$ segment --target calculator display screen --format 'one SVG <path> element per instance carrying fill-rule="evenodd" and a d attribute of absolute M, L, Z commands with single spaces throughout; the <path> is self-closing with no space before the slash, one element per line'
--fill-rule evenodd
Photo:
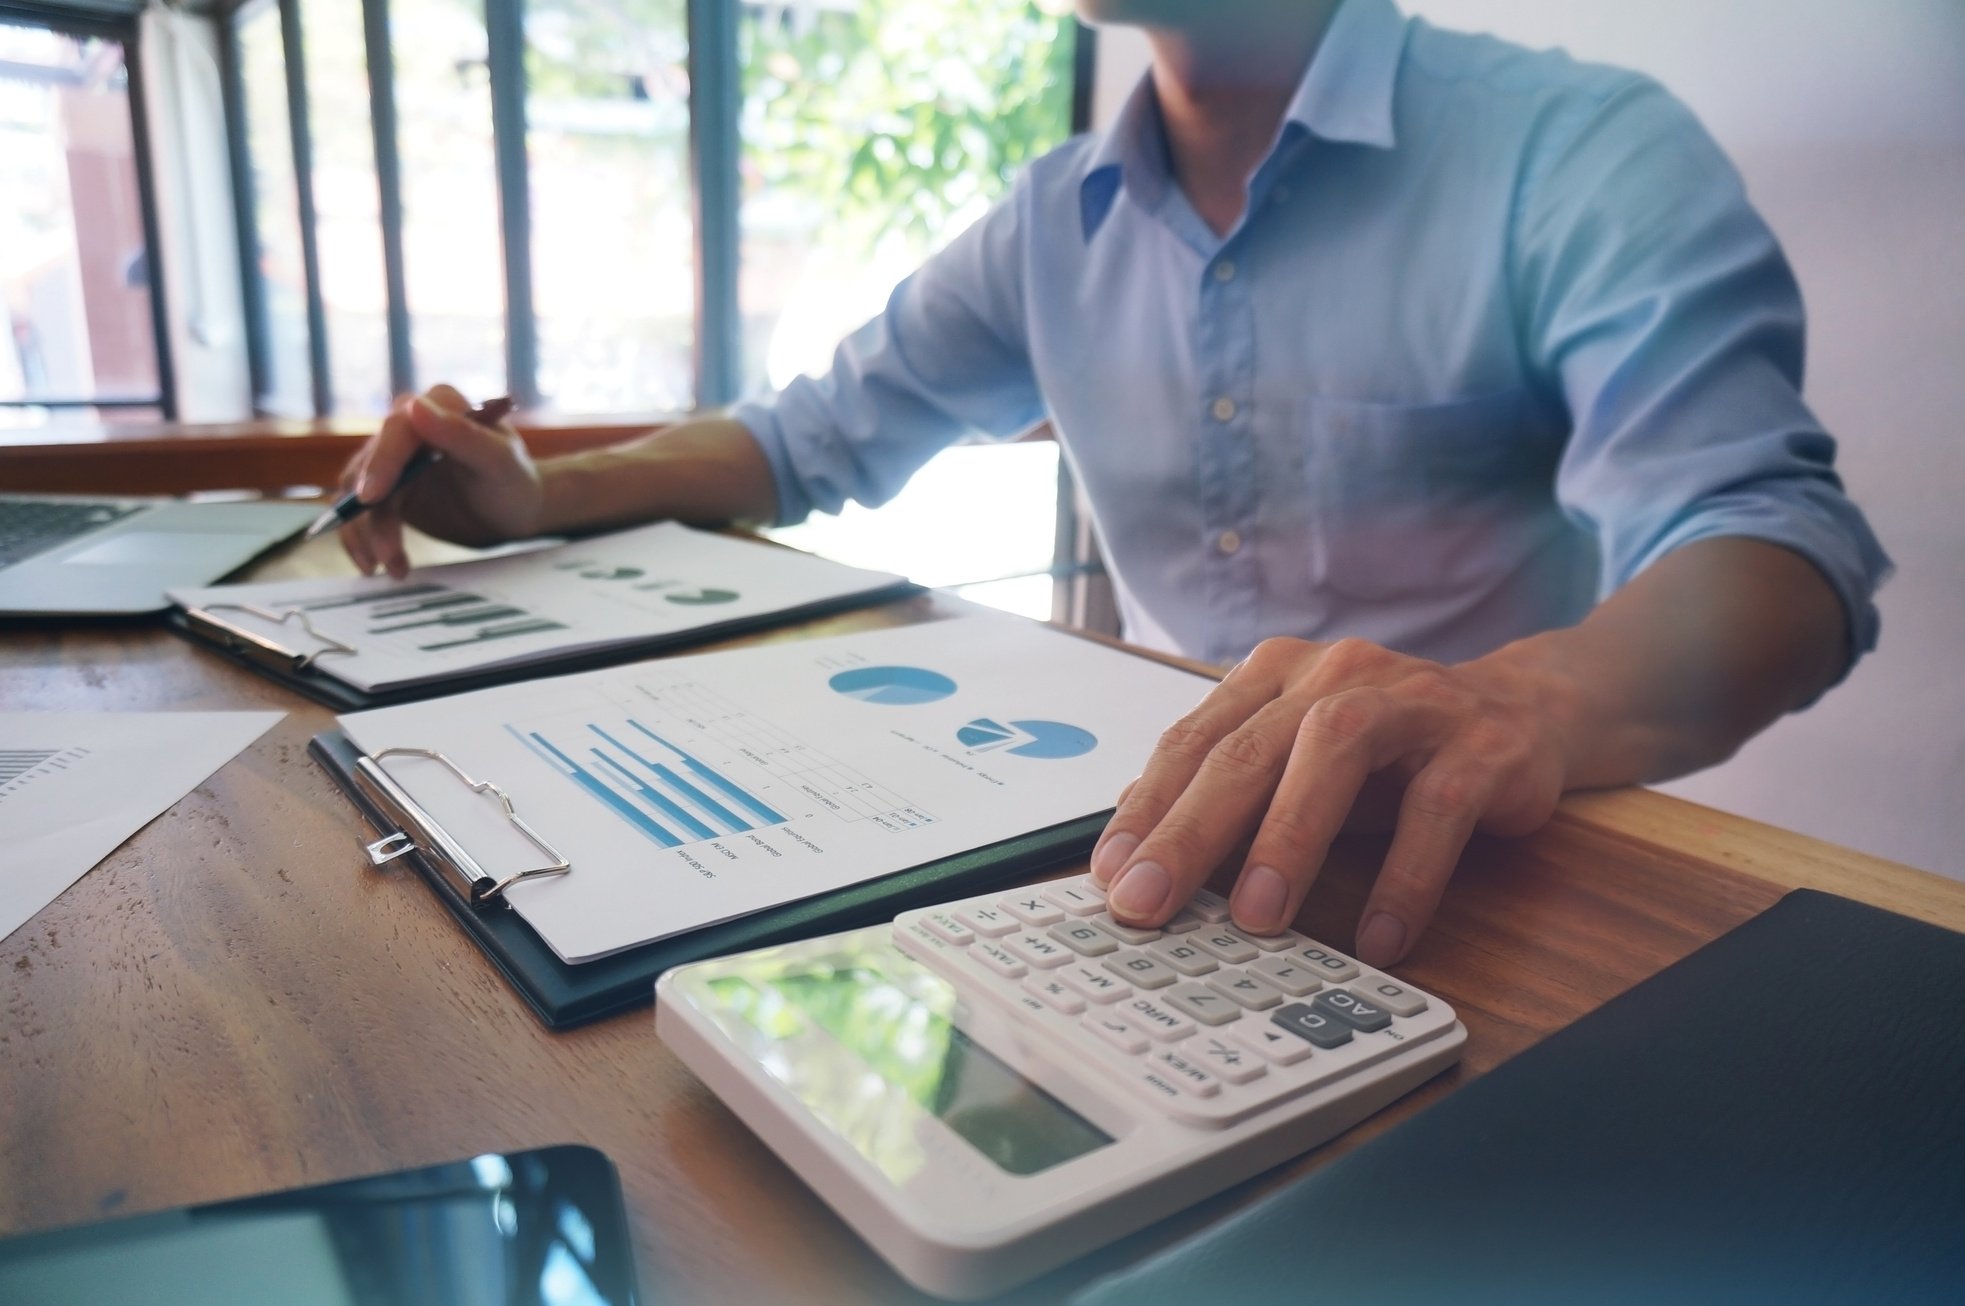
<path fill-rule="evenodd" d="M 892 1136 L 894 1113 L 879 1111 L 878 1100 L 897 1090 L 1010 1175 L 1033 1175 L 1111 1143 L 1113 1138 L 966 1035 L 948 1017 L 955 994 L 939 981 L 909 993 L 870 965 L 843 964 L 757 978 L 755 988 L 743 981 L 715 983 L 719 998 L 743 1008 L 752 1025 L 768 1033 L 783 1027 L 787 1007 L 810 1019 L 879 1077 L 861 1103 L 849 1101 L 857 1087 L 798 1073 L 798 1068 L 782 1063 L 765 1067 L 898 1180 L 893 1161 L 913 1150 Z"/>

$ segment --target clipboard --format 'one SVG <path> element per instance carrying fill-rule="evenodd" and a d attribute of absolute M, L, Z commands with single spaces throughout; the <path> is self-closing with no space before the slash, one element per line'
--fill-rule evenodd
<path fill-rule="evenodd" d="M 575 965 L 566 964 L 501 897 L 510 882 L 533 875 L 579 873 L 521 825 L 542 851 L 541 867 L 498 883 L 477 869 L 473 860 L 402 791 L 376 778 L 384 773 L 339 729 L 316 734 L 308 749 L 381 838 L 365 842 L 373 866 L 403 861 L 413 866 L 456 920 L 550 1029 L 568 1028 L 652 1002 L 654 980 L 668 968 L 704 958 L 887 921 L 899 913 L 1017 881 L 1047 867 L 1087 854 L 1111 815 L 1110 809 L 1009 840 Z M 493 784 L 464 780 L 499 793 Z M 464 773 L 439 756 L 461 778 Z"/>
<path fill-rule="evenodd" d="M 459 672 L 442 680 L 371 692 L 352 685 L 324 671 L 318 662 L 324 650 L 303 653 L 256 632 L 228 623 L 217 604 L 202 608 L 175 607 L 166 615 L 166 625 L 180 635 L 339 712 L 357 711 L 435 698 L 493 686 L 611 666 L 718 640 L 916 596 L 924 592 L 920 585 L 902 579 L 891 585 L 720 622 L 514 665 Z"/>

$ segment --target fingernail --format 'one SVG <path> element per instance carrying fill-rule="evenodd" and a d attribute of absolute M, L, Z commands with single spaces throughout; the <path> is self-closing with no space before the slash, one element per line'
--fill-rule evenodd
<path fill-rule="evenodd" d="M 1171 880 L 1165 869 L 1154 862 L 1141 862 L 1132 866 L 1121 876 L 1108 896 L 1108 904 L 1114 915 L 1139 921 L 1154 916 L 1165 903 L 1171 888 Z"/>
<path fill-rule="evenodd" d="M 372 503 L 379 497 L 382 488 L 379 482 L 379 478 L 373 471 L 365 471 L 358 482 L 356 489 L 357 498 L 366 503 Z"/>
<path fill-rule="evenodd" d="M 1125 832 L 1118 832 L 1113 834 L 1095 850 L 1091 863 L 1091 872 L 1094 882 L 1102 887 L 1108 886 L 1139 844 L 1139 837 Z"/>
<path fill-rule="evenodd" d="M 1245 871 L 1235 889 L 1231 903 L 1231 910 L 1235 921 L 1245 929 L 1264 934 L 1273 933 L 1283 928 L 1289 886 L 1278 872 L 1266 866 L 1256 866 Z"/>
<path fill-rule="evenodd" d="M 1381 912 L 1375 914 L 1364 923 L 1358 935 L 1358 958 L 1370 966 L 1387 966 L 1397 961 L 1405 946 L 1406 928 L 1402 922 L 1388 913 Z"/>

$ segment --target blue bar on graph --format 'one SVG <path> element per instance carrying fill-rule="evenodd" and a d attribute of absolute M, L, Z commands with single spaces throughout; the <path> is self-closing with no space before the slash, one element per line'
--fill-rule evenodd
<path fill-rule="evenodd" d="M 674 820 L 699 839 L 713 839 L 719 832 L 700 821 L 686 810 L 639 779 L 598 748 L 592 748 L 589 752 L 644 798 Z"/>
<path fill-rule="evenodd" d="M 684 750 L 664 739 L 637 721 L 630 719 L 629 724 L 648 737 L 678 755 L 689 769 L 772 824 L 784 823 L 788 819 L 696 759 Z"/>
<path fill-rule="evenodd" d="M 667 848 L 680 847 L 684 841 L 650 818 L 632 803 L 601 782 L 535 731 L 530 737 L 568 768 L 572 779 L 650 837 Z"/>
<path fill-rule="evenodd" d="M 735 833 L 754 829 L 751 823 L 738 816 L 684 779 L 672 769 L 645 757 L 598 726 L 590 724 L 588 729 L 654 773 L 672 788 L 731 827 Z"/>

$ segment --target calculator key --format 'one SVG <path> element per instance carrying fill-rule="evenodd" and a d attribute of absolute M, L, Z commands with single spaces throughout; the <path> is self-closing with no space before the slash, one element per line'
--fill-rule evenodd
<path fill-rule="evenodd" d="M 1176 982 L 1180 976 L 1163 962 L 1143 953 L 1131 953 L 1105 959 L 1104 966 L 1120 978 L 1146 989 L 1158 989 Z"/>
<path fill-rule="evenodd" d="M 1358 966 L 1350 960 L 1316 945 L 1299 948 L 1291 956 L 1327 983 L 1340 983 L 1357 977 L 1360 972 Z"/>
<path fill-rule="evenodd" d="M 1428 1000 L 1423 996 L 1380 975 L 1352 987 L 1352 991 L 1401 1017 L 1413 1016 L 1427 1009 Z"/>
<path fill-rule="evenodd" d="M 1080 955 L 1092 957 L 1102 956 L 1116 951 L 1119 945 L 1117 940 L 1094 924 L 1084 920 L 1072 920 L 1053 927 L 1049 932 L 1050 936 Z"/>
<path fill-rule="evenodd" d="M 1107 1012 L 1099 1012 L 1088 1016 L 1081 1022 L 1084 1027 L 1092 1032 L 1109 1045 L 1126 1054 L 1137 1054 L 1146 1051 L 1150 1043 L 1145 1035 L 1130 1023 Z"/>
<path fill-rule="evenodd" d="M 1237 1028 L 1229 1039 L 1251 1050 L 1268 1062 L 1281 1065 L 1294 1065 L 1311 1056 L 1313 1051 L 1312 1045 L 1301 1038 L 1281 1031 L 1272 1025 L 1255 1026 L 1245 1025 Z"/>
<path fill-rule="evenodd" d="M 1287 957 L 1266 956 L 1253 963 L 1251 970 L 1261 975 L 1268 981 L 1292 996 L 1301 997 L 1315 992 L 1322 987 L 1321 981 L 1301 964 Z"/>
<path fill-rule="evenodd" d="M 955 912 L 955 920 L 984 938 L 998 938 L 1016 931 L 1022 926 L 1018 920 L 1002 909 L 986 905 L 975 905 Z"/>
<path fill-rule="evenodd" d="M 1352 1037 L 1352 1028 L 1329 1015 L 1313 1010 L 1308 1004 L 1296 1003 L 1284 1007 L 1272 1016 L 1272 1024 L 1321 1048 L 1335 1048 L 1349 1042 Z"/>
<path fill-rule="evenodd" d="M 1064 918 L 1063 910 L 1045 899 L 1035 890 L 1018 894 L 1000 901 L 998 905 L 1027 926 L 1043 927 L 1055 924 Z"/>
<path fill-rule="evenodd" d="M 1168 1049 L 1151 1058 L 1148 1063 L 1148 1074 L 1158 1074 L 1172 1081 L 1188 1094 L 1203 1097 L 1213 1096 L 1220 1091 L 1220 1082 L 1211 1071 L 1180 1051 Z"/>
<path fill-rule="evenodd" d="M 1226 900 L 1209 891 L 1203 890 L 1193 895 L 1188 904 L 1186 909 L 1202 922 L 1210 924 L 1218 924 L 1227 921 L 1230 917 L 1230 910 Z"/>
<path fill-rule="evenodd" d="M 1224 972 L 1210 979 L 1207 985 L 1229 997 L 1241 1007 L 1251 1010 L 1265 1010 L 1280 1004 L 1283 994 L 1278 989 L 1260 978 L 1253 972 Z"/>
<path fill-rule="evenodd" d="M 1242 1008 L 1234 999 L 1205 985 L 1190 982 L 1177 986 L 1166 995 L 1167 1002 L 1204 1024 L 1214 1026 L 1228 1023 L 1240 1017 Z"/>
<path fill-rule="evenodd" d="M 1157 929 L 1138 929 L 1123 925 L 1114 920 L 1109 915 L 1101 914 L 1093 919 L 1098 927 L 1110 933 L 1113 937 L 1126 944 L 1137 946 L 1151 942 L 1161 937 L 1161 931 Z"/>
<path fill-rule="evenodd" d="M 1118 1008 L 1125 1018 L 1137 1024 L 1153 1039 L 1160 1042 L 1172 1042 L 1192 1035 L 1196 1029 L 1195 1025 L 1155 999 L 1144 996 L 1136 996 Z"/>
<path fill-rule="evenodd" d="M 1186 940 L 1214 955 L 1221 960 L 1233 964 L 1238 964 L 1252 960 L 1259 955 L 1259 950 L 1244 936 L 1237 931 L 1220 927 L 1193 932 Z"/>
<path fill-rule="evenodd" d="M 1060 979 L 1068 986 L 1092 1002 L 1099 1004 L 1110 1004 L 1131 996 L 1132 988 L 1111 974 L 1085 965 L 1077 965 L 1059 972 Z"/>
<path fill-rule="evenodd" d="M 1044 897 L 1069 915 L 1078 916 L 1090 915 L 1104 909 L 1106 900 L 1089 886 L 1089 881 L 1059 883 L 1048 886 L 1043 892 Z"/>
<path fill-rule="evenodd" d="M 922 926 L 948 943 L 958 946 L 966 946 L 975 941 L 976 936 L 974 932 L 959 922 L 948 912 L 936 911 L 927 913 L 918 919 Z"/>
<path fill-rule="evenodd" d="M 1066 986 L 1057 977 L 1033 976 L 1025 981 L 1025 989 L 1051 1008 L 1067 1015 L 1078 1015 L 1087 1009 L 1085 1000 Z"/>
<path fill-rule="evenodd" d="M 964 951 L 961 955 L 971 959 L 985 970 L 1004 978 L 1015 979 L 1023 977 L 1027 972 L 1027 967 L 1021 960 L 997 944 L 984 942 Z"/>
<path fill-rule="evenodd" d="M 1259 1055 L 1235 1041 L 1214 1036 L 1208 1036 L 1187 1046 L 1187 1054 L 1195 1058 L 1219 1078 L 1231 1084 L 1243 1084 L 1261 1076 L 1267 1071 Z M 1302 1046 L 1299 1040 L 1288 1040 Z"/>
<path fill-rule="evenodd" d="M 1182 933 L 1200 928 L 1204 922 L 1189 909 L 1183 908 L 1172 918 L 1161 926 L 1161 931 L 1166 934 Z"/>
<path fill-rule="evenodd" d="M 1064 965 L 1074 959 L 1073 954 L 1058 942 L 1042 934 L 1032 931 L 1002 940 L 1002 946 L 1022 960 L 1039 969 L 1049 969 Z"/>
<path fill-rule="evenodd" d="M 1238 934 L 1264 952 L 1283 952 L 1303 946 L 1306 941 L 1303 937 L 1287 930 L 1273 935 L 1263 935 L 1237 930 Z"/>
<path fill-rule="evenodd" d="M 1196 976 L 1214 972 L 1220 965 L 1212 954 L 1197 947 L 1185 937 L 1178 939 L 1163 939 L 1147 947 L 1146 951 L 1183 975 Z"/>
<path fill-rule="evenodd" d="M 1327 1014 L 1363 1032 L 1374 1032 L 1390 1025 L 1392 1017 L 1386 1010 L 1346 990 L 1331 990 L 1318 994 L 1312 1001 L 1312 1009 Z"/>

